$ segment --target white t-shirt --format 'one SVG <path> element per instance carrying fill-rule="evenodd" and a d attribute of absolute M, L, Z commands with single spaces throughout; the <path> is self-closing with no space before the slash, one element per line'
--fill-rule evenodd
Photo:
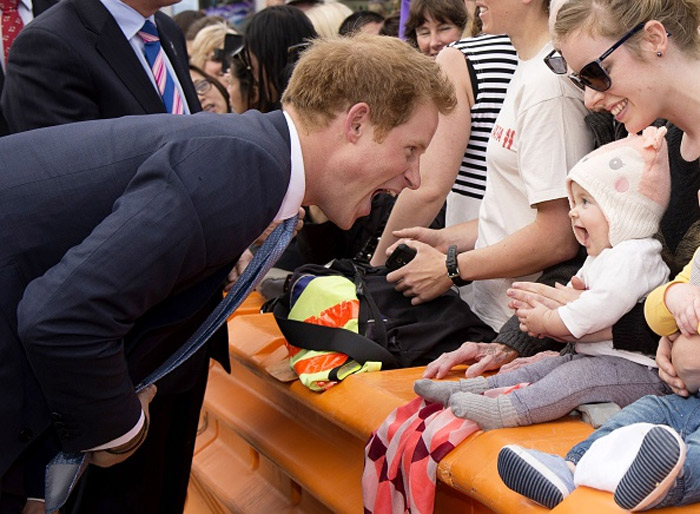
<path fill-rule="evenodd" d="M 536 56 L 519 64 L 509 86 L 507 95 L 490 137 L 487 149 L 487 180 L 486 191 L 479 211 L 477 249 L 495 244 L 534 221 L 537 212 L 532 206 L 538 203 L 567 197 L 565 181 L 568 170 L 593 147 L 592 136 L 584 120 L 587 113 L 581 93 L 567 78 L 553 74 L 542 60 L 554 48 L 548 42 Z M 497 331 L 513 313 L 508 307 L 506 291 L 514 281 L 535 281 L 540 273 L 523 277 L 483 280 L 473 282 L 473 297 L 464 298 L 479 317 Z"/>
<path fill-rule="evenodd" d="M 605 249 L 596 257 L 589 256 L 580 270 L 575 274 L 586 284 L 586 289 L 578 299 L 557 309 L 562 321 L 572 335 L 577 338 L 612 326 L 625 314 L 657 287 L 667 282 L 669 277 L 669 270 L 661 257 L 662 246 L 659 241 L 652 238 L 623 241 L 612 248 Z M 576 343 L 576 352 L 588 355 L 608 355 L 621 357 L 643 365 L 656 367 L 654 360 L 640 353 L 613 349 L 612 340 L 593 343 Z"/>

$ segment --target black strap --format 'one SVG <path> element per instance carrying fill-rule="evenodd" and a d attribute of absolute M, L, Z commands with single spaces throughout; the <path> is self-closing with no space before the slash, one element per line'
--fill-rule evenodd
<path fill-rule="evenodd" d="M 380 361 L 385 369 L 395 368 L 399 367 L 397 360 L 388 350 L 370 339 L 345 329 L 312 324 L 288 319 L 289 310 L 284 302 L 277 302 L 273 309 L 274 317 L 283 334 L 289 343 L 301 348 L 318 351 L 334 351 L 343 353 L 362 364 L 368 361 Z"/>
<path fill-rule="evenodd" d="M 382 313 L 376 303 L 364 279 L 363 272 L 360 268 L 353 263 L 353 267 L 355 271 L 354 281 L 356 289 L 356 294 L 360 302 L 360 311 L 359 328 L 360 334 L 365 334 L 372 333 L 376 337 L 378 344 L 384 348 L 388 348 L 388 336 Z M 370 333 L 368 324 L 372 323 L 372 329 Z"/>

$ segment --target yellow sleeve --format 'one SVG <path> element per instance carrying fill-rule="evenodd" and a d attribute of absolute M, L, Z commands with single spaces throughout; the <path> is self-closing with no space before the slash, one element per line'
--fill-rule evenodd
<path fill-rule="evenodd" d="M 676 277 L 672 281 L 658 287 L 651 292 L 646 299 L 644 307 L 645 318 L 650 328 L 657 334 L 661 336 L 667 336 L 675 333 L 678 329 L 675 319 L 666 306 L 665 301 L 665 295 L 668 288 L 675 284 L 689 282 L 692 265 L 695 255 L 690 261 Z"/>

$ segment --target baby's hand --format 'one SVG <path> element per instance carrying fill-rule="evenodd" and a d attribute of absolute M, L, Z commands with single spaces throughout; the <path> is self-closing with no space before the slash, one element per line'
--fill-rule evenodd
<path fill-rule="evenodd" d="M 542 338 L 547 335 L 546 324 L 546 318 L 551 310 L 541 303 L 535 300 L 531 300 L 527 302 L 516 302 L 515 314 L 518 318 L 520 322 L 520 331 L 527 332 L 529 336 Z"/>
<path fill-rule="evenodd" d="M 698 333 L 698 325 L 700 322 L 700 288 L 689 284 L 678 283 L 671 286 L 667 289 L 664 300 L 667 307 L 673 316 L 680 331 L 684 335 L 688 336 Z"/>

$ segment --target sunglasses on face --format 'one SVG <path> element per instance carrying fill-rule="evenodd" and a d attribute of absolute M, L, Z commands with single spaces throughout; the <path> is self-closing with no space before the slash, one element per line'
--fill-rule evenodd
<path fill-rule="evenodd" d="M 637 32 L 641 30 L 647 22 L 642 22 L 628 32 L 607 50 L 597 59 L 587 64 L 577 73 L 572 73 L 568 75 L 569 79 L 578 87 L 583 91 L 587 87 L 600 92 L 604 92 L 610 88 L 612 84 L 611 78 L 606 70 L 602 67 L 602 61 L 605 59 Z M 544 59 L 545 64 L 556 74 L 562 75 L 567 73 L 567 64 L 565 58 L 556 50 L 552 50 Z M 669 37 L 671 33 L 667 33 Z"/>

